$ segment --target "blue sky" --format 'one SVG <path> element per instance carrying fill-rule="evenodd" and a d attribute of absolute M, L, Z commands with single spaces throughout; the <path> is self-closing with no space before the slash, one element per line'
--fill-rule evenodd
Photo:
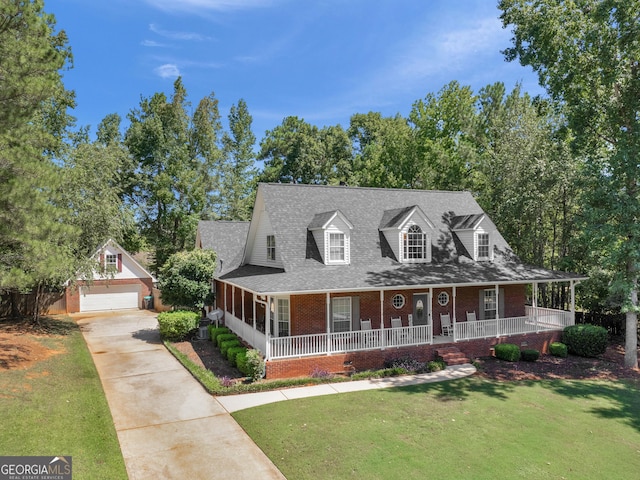
<path fill-rule="evenodd" d="M 532 95 L 543 93 L 533 72 L 515 62 L 506 63 L 500 51 L 510 46 L 510 31 L 502 29 L 496 2 L 489 0 L 66 0 L 45 0 L 45 10 L 56 15 L 58 29 L 66 30 L 74 56 L 74 68 L 64 73 L 65 86 L 76 91 L 77 108 L 73 112 L 79 125 L 95 126 L 109 113 L 119 113 L 124 119 L 129 111 L 139 105 L 140 99 L 161 91 L 170 94 L 176 75 L 181 75 L 193 107 L 209 93 L 215 93 L 224 122 L 232 105 L 244 98 L 253 117 L 253 129 L 258 141 L 287 116 L 298 116 L 319 127 L 340 124 L 347 129 L 351 115 L 370 111 L 407 116 L 414 102 L 438 91 L 453 79 L 476 90 L 492 82 L 503 81 L 509 92 L 518 81 Z"/>

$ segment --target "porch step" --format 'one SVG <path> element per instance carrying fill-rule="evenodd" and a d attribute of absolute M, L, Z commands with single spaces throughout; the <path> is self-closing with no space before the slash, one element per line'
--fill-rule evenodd
<path fill-rule="evenodd" d="M 448 365 L 459 365 L 469 363 L 471 363 L 470 359 L 462 352 L 456 347 L 449 346 L 436 349 L 435 352 L 436 358 L 442 360 Z"/>

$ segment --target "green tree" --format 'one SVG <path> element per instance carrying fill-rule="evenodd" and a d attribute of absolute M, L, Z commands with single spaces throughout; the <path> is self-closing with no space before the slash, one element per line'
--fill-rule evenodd
<path fill-rule="evenodd" d="M 58 206 L 57 195 L 62 185 L 60 171 L 52 157 L 60 153 L 62 146 L 62 135 L 72 120 L 65 110 L 73 105 L 73 93 L 66 90 L 62 83 L 60 71 L 71 63 L 71 54 L 64 31 L 55 32 L 55 18 L 43 11 L 43 1 L 11 1 L 0 3 L 0 137 L 0 269 L 0 291 L 11 294 L 13 315 L 18 315 L 17 296 L 21 292 L 34 290 L 37 295 L 46 287 L 56 285 L 70 277 L 74 267 L 73 245 L 78 231 L 66 225 L 66 211 Z M 34 320 L 38 320 L 39 308 L 35 308 Z"/>
<path fill-rule="evenodd" d="M 499 5 L 503 25 L 513 27 L 512 46 L 505 51 L 507 60 L 519 59 L 521 64 L 530 66 L 538 73 L 540 82 L 555 100 L 564 104 L 568 121 L 576 136 L 576 145 L 585 155 L 589 176 L 585 191 L 586 214 L 589 218 L 586 235 L 592 242 L 592 251 L 602 251 L 601 259 L 618 275 L 610 288 L 624 293 L 626 318 L 625 366 L 637 367 L 638 264 L 640 255 L 640 199 L 639 195 L 640 111 L 640 0 L 549 0 L 543 1 L 521 0 L 502 0 Z"/>
<path fill-rule="evenodd" d="M 414 144 L 413 148 L 419 168 L 414 184 L 417 188 L 455 190 L 468 188 L 470 174 L 474 166 L 476 149 L 472 140 L 473 124 L 476 114 L 475 105 L 476 99 L 470 87 L 461 85 L 456 81 L 452 81 L 441 90 L 437 95 L 429 94 L 422 100 L 415 102 L 409 116 L 414 132 L 413 140 Z"/>
<path fill-rule="evenodd" d="M 418 175 L 418 166 L 412 146 L 412 131 L 406 119 L 399 115 L 392 117 L 383 117 L 379 112 L 370 112 L 366 114 L 356 114 L 351 117 L 348 134 L 352 142 L 353 158 L 353 166 L 349 183 L 354 185 L 387 188 L 412 188 L 416 183 Z"/>
<path fill-rule="evenodd" d="M 186 307 L 192 309 L 201 309 L 206 305 L 211 305 L 213 300 L 212 283 L 216 265 L 216 253 L 211 250 L 195 249 L 187 252 L 179 252 L 170 256 L 160 271 L 159 282 L 161 293 L 161 298 L 164 303 L 177 307 Z"/>
<path fill-rule="evenodd" d="M 218 166 L 219 154 L 216 143 L 218 123 L 217 102 L 213 102 L 212 95 L 200 102 L 193 120 L 189 116 L 185 89 L 180 77 L 175 81 L 173 96 L 169 101 L 163 93 L 157 93 L 148 99 L 142 99 L 139 109 L 132 110 L 128 116 L 131 123 L 125 134 L 125 144 L 135 163 L 134 178 L 126 198 L 134 207 L 141 231 L 154 251 L 155 256 L 153 268 L 157 272 L 170 255 L 193 245 L 197 223 L 207 208 L 210 194 L 215 187 L 212 174 Z"/>
<path fill-rule="evenodd" d="M 223 205 L 223 210 L 220 214 L 220 218 L 230 220 L 249 220 L 253 203 L 254 179 L 256 175 L 254 147 L 256 138 L 251 129 L 252 119 L 245 101 L 240 99 L 237 106 L 233 105 L 228 116 L 230 133 L 225 133 L 222 138 L 224 157 L 223 177 L 221 182 L 220 195 L 224 200 Z"/>
<path fill-rule="evenodd" d="M 258 158 L 265 161 L 263 171 L 260 177 L 260 181 L 271 182 L 290 182 L 306 184 L 335 184 L 349 179 L 351 160 L 351 143 L 347 134 L 340 126 L 325 127 L 320 129 L 296 117 L 286 117 L 281 125 L 267 132 L 260 145 L 261 149 Z"/>

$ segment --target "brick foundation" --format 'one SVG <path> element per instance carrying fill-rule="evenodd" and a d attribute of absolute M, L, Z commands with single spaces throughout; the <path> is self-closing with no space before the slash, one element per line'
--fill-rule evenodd
<path fill-rule="evenodd" d="M 266 378 L 273 379 L 291 378 L 308 376 L 316 369 L 324 370 L 334 374 L 347 374 L 359 371 L 382 368 L 386 359 L 406 355 L 410 355 L 420 361 L 425 362 L 435 360 L 435 350 L 446 345 L 453 345 L 470 358 L 485 357 L 492 355 L 492 348 L 499 343 L 513 343 L 523 348 L 536 349 L 543 353 L 548 353 L 549 345 L 553 342 L 560 341 L 562 331 L 523 334 L 506 337 L 479 339 L 448 344 L 425 345 L 397 348 L 388 348 L 384 350 L 361 351 L 342 354 L 275 360 L 266 362 Z"/>

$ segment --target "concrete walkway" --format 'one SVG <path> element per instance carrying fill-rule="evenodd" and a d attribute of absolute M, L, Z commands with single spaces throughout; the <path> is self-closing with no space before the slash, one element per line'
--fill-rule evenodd
<path fill-rule="evenodd" d="M 80 325 L 100 376 L 116 429 L 129 478 L 133 480 L 154 479 L 281 479 L 285 478 L 214 397 L 208 394 L 201 386 L 166 349 L 160 341 L 155 313 L 146 311 L 122 311 L 90 315 L 74 315 L 75 321 Z"/>
<path fill-rule="evenodd" d="M 454 366 L 439 372 L 410 376 L 327 384 L 248 394 L 217 397 L 211 396 L 166 349 L 160 341 L 155 313 L 148 311 L 120 311 L 91 314 L 77 314 L 72 316 L 80 326 L 101 380 L 114 422 L 129 478 L 133 480 L 154 479 L 239 479 L 252 478 L 264 480 L 285 478 L 229 414 L 232 412 L 264 404 L 299 398 L 374 389 L 404 386 L 455 379 L 474 374 L 475 368 L 471 365 Z"/>

